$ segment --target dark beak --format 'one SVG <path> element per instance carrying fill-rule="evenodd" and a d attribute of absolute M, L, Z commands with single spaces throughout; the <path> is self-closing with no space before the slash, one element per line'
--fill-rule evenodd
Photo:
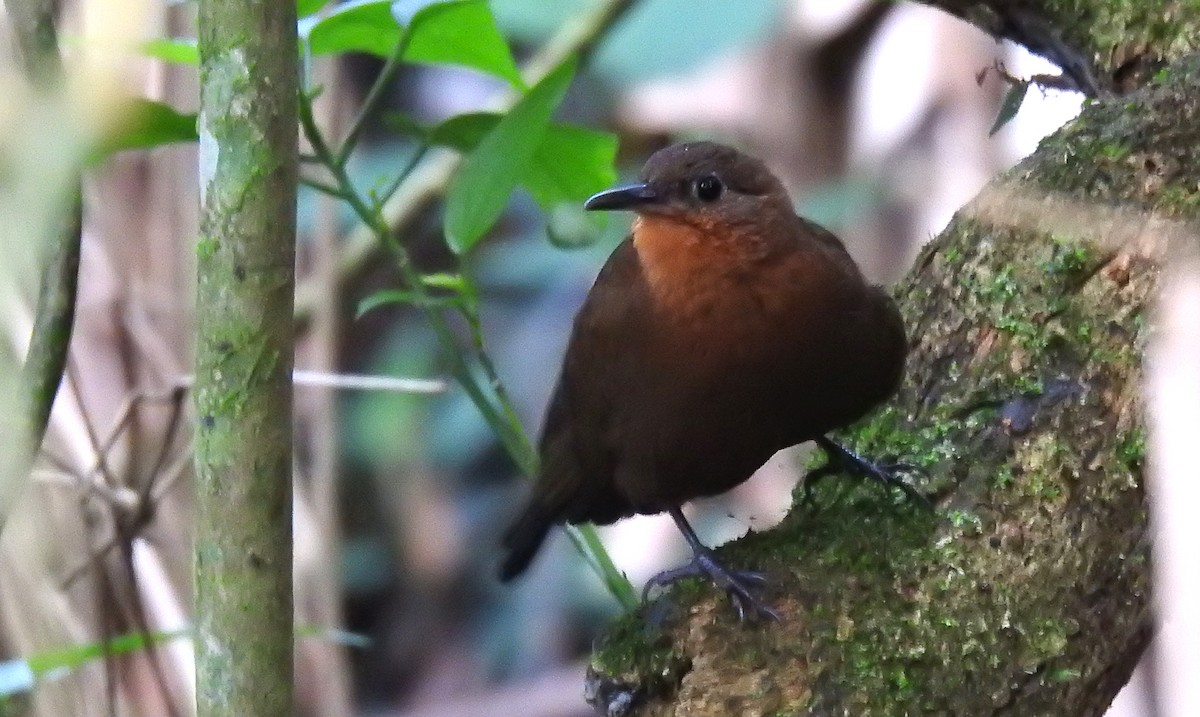
<path fill-rule="evenodd" d="M 591 211 L 635 209 L 640 206 L 657 203 L 660 198 L 648 184 L 636 184 L 604 191 L 596 194 L 589 198 L 584 204 L 584 208 Z"/>

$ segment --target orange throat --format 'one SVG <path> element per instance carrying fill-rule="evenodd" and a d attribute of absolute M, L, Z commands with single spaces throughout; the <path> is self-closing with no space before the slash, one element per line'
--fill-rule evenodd
<path fill-rule="evenodd" d="M 632 226 L 633 243 L 652 293 L 657 303 L 668 311 L 685 316 L 692 313 L 706 303 L 705 298 L 718 295 L 735 268 L 746 261 L 747 249 L 755 244 L 708 223 L 692 223 L 668 217 L 638 215 Z"/>

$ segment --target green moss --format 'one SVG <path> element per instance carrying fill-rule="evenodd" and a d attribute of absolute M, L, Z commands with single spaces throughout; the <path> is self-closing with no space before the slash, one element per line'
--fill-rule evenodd
<path fill-rule="evenodd" d="M 1194 0 L 1107 0 L 1101 3 L 1090 0 L 1048 0 L 1043 6 L 1050 25 L 1063 30 L 1063 38 L 1070 46 L 1083 49 L 1107 76 L 1114 76 L 1123 65 L 1138 57 L 1153 69 L 1200 48 L 1200 36 L 1195 17 L 1197 9 Z"/>
<path fill-rule="evenodd" d="M 643 696 L 652 697 L 674 692 L 691 662 L 678 653 L 667 634 L 647 627 L 641 614 L 635 613 L 620 617 L 606 632 L 600 648 L 592 654 L 592 669 L 617 682 L 627 682 L 636 686 Z"/>
<path fill-rule="evenodd" d="M 1195 215 L 1200 204 L 1197 195 L 1197 162 L 1200 158 L 1200 103 L 1195 86 L 1183 88 L 1165 78 L 1132 98 L 1097 101 L 1089 106 L 1086 117 L 1046 139 L 1036 153 L 1023 162 L 1013 173 L 1052 191 L 1080 199 L 1108 202 L 1120 201 L 1173 214 Z M 1181 82 L 1197 83 L 1196 75 L 1200 70 L 1200 58 L 1185 59 Z"/>
<path fill-rule="evenodd" d="M 205 236 L 201 236 L 197 242 L 196 249 L 197 257 L 202 260 L 208 259 L 215 255 L 220 247 L 220 242 L 216 238 Z"/>
<path fill-rule="evenodd" d="M 1026 638 L 1022 658 L 1027 670 L 1035 669 L 1048 660 L 1061 655 L 1065 650 L 1068 643 L 1068 634 L 1066 625 L 1063 621 L 1053 618 L 1042 617 L 1031 620 L 1025 636 Z"/>
<path fill-rule="evenodd" d="M 1144 462 L 1146 451 L 1146 434 L 1144 428 L 1138 426 L 1122 434 L 1117 449 L 1117 458 L 1131 470 L 1140 470 Z"/>
<path fill-rule="evenodd" d="M 1047 275 L 1069 281 L 1084 277 L 1094 270 L 1098 263 L 1097 254 L 1094 246 L 1075 237 L 1061 236 L 1053 236 L 1050 245 L 1050 257 L 1038 265 Z"/>
<path fill-rule="evenodd" d="M 993 475 L 993 482 L 992 487 L 998 490 L 1006 490 L 1012 486 L 1015 480 L 1013 470 L 1010 465 L 1006 464 L 998 469 Z"/>
<path fill-rule="evenodd" d="M 1160 195 L 1159 207 L 1166 210 L 1170 215 L 1193 216 L 1200 214 L 1200 187 L 1169 186 L 1163 189 Z"/>
<path fill-rule="evenodd" d="M 1060 668 L 1050 672 L 1047 677 L 1051 682 L 1068 682 L 1076 680 L 1080 678 L 1082 674 L 1080 670 L 1073 668 Z"/>

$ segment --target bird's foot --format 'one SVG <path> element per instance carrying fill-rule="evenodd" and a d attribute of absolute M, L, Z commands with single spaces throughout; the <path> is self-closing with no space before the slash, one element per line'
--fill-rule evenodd
<path fill-rule="evenodd" d="M 870 461 L 828 438 L 822 436 L 814 441 L 825 452 L 827 459 L 825 464 L 807 473 L 803 479 L 804 495 L 804 502 L 810 505 L 814 504 L 813 489 L 817 482 L 831 475 L 845 473 L 872 479 L 886 486 L 899 488 L 911 499 L 929 509 L 933 507 L 929 499 L 900 476 L 905 474 L 922 473 L 922 469 L 914 464 L 902 462 L 880 464 Z"/>
<path fill-rule="evenodd" d="M 763 574 L 753 571 L 734 570 L 722 566 L 711 551 L 706 549 L 696 553 L 691 561 L 683 566 L 658 573 L 647 581 L 643 591 L 643 602 L 648 603 L 651 591 L 655 588 L 665 588 L 681 580 L 691 578 L 704 578 L 725 591 L 736 611 L 740 622 L 745 622 L 746 618 L 780 621 L 780 615 L 767 604 L 758 593 L 768 582 Z"/>

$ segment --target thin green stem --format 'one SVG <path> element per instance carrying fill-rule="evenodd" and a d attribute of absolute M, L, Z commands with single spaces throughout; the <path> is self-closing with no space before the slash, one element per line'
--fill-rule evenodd
<path fill-rule="evenodd" d="M 309 177 L 301 176 L 298 182 L 302 185 L 336 198 L 344 199 L 345 195 L 340 188 Z"/>
<path fill-rule="evenodd" d="M 569 526 L 568 532 L 577 546 L 576 534 L 585 546 L 579 551 L 593 559 L 598 563 L 592 567 L 604 582 L 607 588 L 628 612 L 637 608 L 640 602 L 639 596 L 626 576 L 618 570 L 601 541 L 594 525 L 590 523 L 576 526 Z"/>
<path fill-rule="evenodd" d="M 408 46 L 411 35 L 406 25 L 402 30 L 395 47 L 369 91 L 338 151 L 334 156 L 334 161 L 338 167 L 344 167 L 354 149 L 369 118 L 380 102 L 384 94 L 391 85 L 401 65 L 402 58 Z"/>
<path fill-rule="evenodd" d="M 418 147 L 405 166 L 395 177 L 385 190 L 377 195 L 376 203 L 380 206 L 386 204 L 399 188 L 402 184 L 412 173 L 430 149 L 430 144 L 423 141 Z"/>
<path fill-rule="evenodd" d="M 468 323 L 472 344 L 480 365 L 490 386 L 497 397 L 507 423 L 520 440 L 523 454 L 534 455 L 532 443 L 526 433 L 505 386 L 485 346 L 480 319 L 477 310 L 470 304 L 470 309 L 463 312 Z M 536 456 L 532 458 L 526 457 L 520 463 L 536 464 Z M 537 470 L 528 472 L 529 477 L 536 477 Z"/>
<path fill-rule="evenodd" d="M 459 350 L 453 333 L 440 310 L 427 300 L 428 291 L 418 272 L 413 266 L 406 250 L 396 239 L 377 209 L 371 208 L 358 193 L 344 167 L 339 165 L 315 122 L 309 97 L 302 97 L 299 112 L 302 129 L 315 154 L 327 167 L 340 189 L 339 194 L 366 225 L 371 226 L 378 238 L 396 257 L 398 266 L 415 299 L 414 303 L 423 308 L 442 346 L 446 348 L 448 356 L 452 362 L 452 373 L 463 387 L 510 454 L 519 464 L 524 472 L 528 472 L 528 460 L 522 458 L 530 452 L 521 446 L 520 436 L 514 436 L 506 420 L 487 397 Z"/>
<path fill-rule="evenodd" d="M 480 381 L 440 307 L 429 300 L 429 292 L 406 250 L 393 233 L 381 211 L 380 202 L 386 202 L 419 163 L 428 148 L 423 145 L 386 191 L 380 201 L 371 206 L 354 187 L 344 166 L 347 148 L 352 148 L 354 132 L 335 156 L 316 124 L 309 95 L 301 95 L 299 116 L 302 129 L 313 150 L 313 157 L 331 173 L 336 186 L 323 188 L 334 189 L 376 237 L 396 258 L 399 271 L 414 299 L 413 304 L 423 310 L 451 364 L 451 372 L 493 431 L 522 474 L 529 478 L 537 477 L 539 471 L 537 455 L 485 345 L 475 299 L 464 295 L 459 310 L 467 322 L 470 335 L 470 352 L 485 381 Z M 627 578 L 616 568 L 591 525 L 569 527 L 568 533 L 573 543 L 621 605 L 629 611 L 637 606 L 638 598 Z M 360 118 L 371 110 L 371 105 L 382 94 L 373 88 L 360 114 Z M 397 58 L 403 53 L 398 50 L 392 57 Z"/>

